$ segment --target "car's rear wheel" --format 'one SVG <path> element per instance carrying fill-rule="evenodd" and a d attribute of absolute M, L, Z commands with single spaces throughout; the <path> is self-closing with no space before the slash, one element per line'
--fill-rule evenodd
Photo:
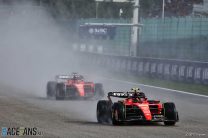
<path fill-rule="evenodd" d="M 169 103 L 165 103 L 163 104 L 164 110 L 164 115 L 165 119 L 164 124 L 168 126 L 172 126 L 175 125 L 178 120 L 179 120 L 178 113 L 177 111 L 174 103 L 168 102 Z"/>
<path fill-rule="evenodd" d="M 111 105 L 110 101 L 106 100 L 100 100 L 99 102 L 98 100 L 97 107 L 97 112 L 96 110 L 97 119 L 98 123 L 109 123 L 111 120 Z"/>
<path fill-rule="evenodd" d="M 49 81 L 47 84 L 47 93 L 46 91 L 47 98 L 50 98 L 55 96 L 56 92 L 56 87 L 57 83 L 54 81 Z"/>
<path fill-rule="evenodd" d="M 63 100 L 65 96 L 64 84 L 62 83 L 58 83 L 56 88 L 56 92 L 55 99 L 58 100 Z"/>

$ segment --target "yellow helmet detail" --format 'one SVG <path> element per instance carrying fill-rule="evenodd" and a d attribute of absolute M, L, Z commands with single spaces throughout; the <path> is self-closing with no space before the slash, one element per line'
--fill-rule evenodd
<path fill-rule="evenodd" d="M 138 88 L 131 88 L 131 91 L 134 92 L 140 92 L 140 89 Z"/>

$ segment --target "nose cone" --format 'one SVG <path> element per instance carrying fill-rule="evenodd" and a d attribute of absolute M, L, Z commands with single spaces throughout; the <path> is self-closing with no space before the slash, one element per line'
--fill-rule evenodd
<path fill-rule="evenodd" d="M 145 115 L 146 120 L 148 120 L 148 121 L 152 120 L 152 115 L 148 113 L 146 114 Z"/>
<path fill-rule="evenodd" d="M 141 110 L 142 110 L 144 115 L 147 121 L 148 119 L 148 121 L 152 120 L 152 117 L 148 104 L 140 104 L 139 106 Z"/>

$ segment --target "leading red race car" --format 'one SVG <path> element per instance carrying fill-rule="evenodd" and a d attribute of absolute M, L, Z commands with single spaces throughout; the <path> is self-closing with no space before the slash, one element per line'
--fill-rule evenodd
<path fill-rule="evenodd" d="M 49 81 L 47 84 L 47 96 L 48 98 L 53 97 L 58 100 L 63 99 L 69 98 L 78 99 L 87 99 L 91 98 L 98 99 L 102 98 L 104 95 L 103 85 L 101 83 L 97 83 L 84 81 L 84 77 L 83 76 L 76 73 L 72 73 L 72 75 L 57 75 L 55 79 L 55 81 Z"/>
<path fill-rule="evenodd" d="M 179 120 L 178 113 L 176 109 L 175 104 L 171 102 L 163 103 L 157 100 L 148 100 L 143 92 L 140 92 L 139 89 L 133 89 L 134 92 L 109 92 L 108 95 L 108 100 L 102 100 L 98 101 L 97 106 L 97 119 L 99 123 L 107 122 L 108 123 L 112 121 L 113 126 L 114 125 L 119 125 L 124 122 L 130 122 L 128 121 L 135 122 L 143 121 L 148 122 L 164 122 L 165 125 L 175 125 L 175 123 Z M 111 97 L 125 98 L 124 100 L 120 100 L 116 102 L 112 103 Z"/>

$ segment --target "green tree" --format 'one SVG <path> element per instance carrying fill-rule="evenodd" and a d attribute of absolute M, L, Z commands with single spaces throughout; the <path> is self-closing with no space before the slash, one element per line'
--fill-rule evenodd
<path fill-rule="evenodd" d="M 52 12 L 53 10 L 54 15 L 58 17 L 73 18 L 90 18 L 95 17 L 95 1 L 93 0 L 49 0 L 45 0 L 45 1 L 49 6 L 51 10 Z"/>

